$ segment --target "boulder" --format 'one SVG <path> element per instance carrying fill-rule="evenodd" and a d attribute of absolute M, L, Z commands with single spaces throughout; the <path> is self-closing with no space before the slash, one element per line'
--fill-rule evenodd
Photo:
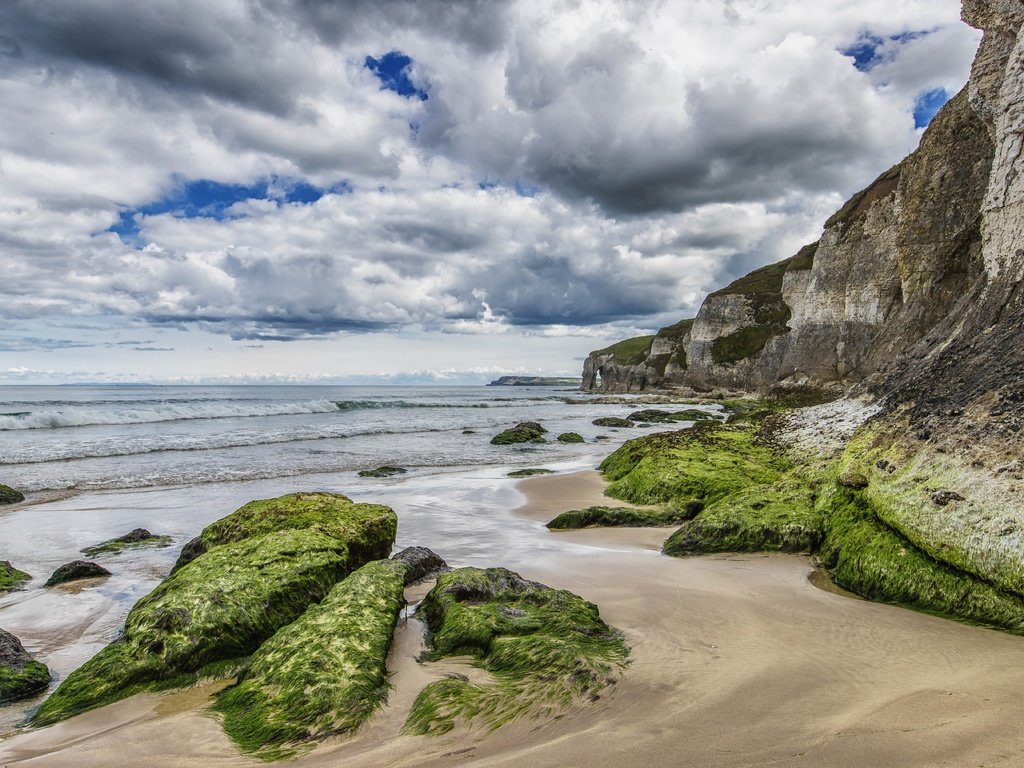
<path fill-rule="evenodd" d="M 438 555 L 426 547 L 413 546 L 406 548 L 392 556 L 391 560 L 401 562 L 406 566 L 405 579 L 406 586 L 435 577 L 439 574 L 450 570 L 446 562 Z"/>
<path fill-rule="evenodd" d="M 580 434 L 573 432 L 561 433 L 556 439 L 558 442 L 565 443 L 584 443 L 585 439 Z"/>
<path fill-rule="evenodd" d="M 124 535 L 81 550 L 86 557 L 93 557 L 104 554 L 116 554 L 126 549 L 141 547 L 169 547 L 173 540 L 170 536 L 153 534 L 144 528 L 137 528 Z"/>
<path fill-rule="evenodd" d="M 521 422 L 515 426 L 500 433 L 492 438 L 490 442 L 495 445 L 504 445 L 520 443 L 542 443 L 547 442 L 542 435 L 548 431 L 539 424 L 535 422 Z"/>
<path fill-rule="evenodd" d="M 628 419 L 625 419 L 617 417 L 601 417 L 593 421 L 592 424 L 596 426 L 611 428 L 629 428 L 634 426 L 633 422 Z"/>
<path fill-rule="evenodd" d="M 359 477 L 363 477 L 384 478 L 407 473 L 407 469 L 387 465 L 371 469 L 362 470 L 357 473 Z"/>
<path fill-rule="evenodd" d="M 24 648 L 18 638 L 0 628 L 0 704 L 4 704 L 33 695 L 46 688 L 50 680 L 50 673 L 45 665 L 35 660 Z"/>
<path fill-rule="evenodd" d="M 93 562 L 84 560 L 75 560 L 58 567 L 43 586 L 50 587 L 78 580 L 110 576 L 111 572 L 105 568 Z"/>
<path fill-rule="evenodd" d="M 22 493 L 4 484 L 0 484 L 0 505 L 5 505 L 17 503 L 24 501 L 25 497 Z"/>
<path fill-rule="evenodd" d="M 8 561 L 0 561 L 0 594 L 19 588 L 24 582 L 29 580 L 31 576 L 24 572 L 17 569 Z"/>

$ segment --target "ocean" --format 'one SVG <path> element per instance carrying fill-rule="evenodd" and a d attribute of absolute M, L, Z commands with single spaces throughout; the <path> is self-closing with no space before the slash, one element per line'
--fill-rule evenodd
<path fill-rule="evenodd" d="M 54 674 L 53 686 L 118 635 L 128 609 L 166 576 L 181 546 L 207 525 L 250 500 L 299 491 L 324 490 L 343 493 L 356 500 L 387 504 L 399 514 L 396 549 L 413 544 L 431 547 L 453 565 L 530 567 L 566 554 L 594 557 L 595 547 L 573 544 L 514 512 L 524 502 L 508 472 L 517 468 L 542 467 L 561 472 L 589 469 L 639 429 L 609 430 L 591 424 L 599 416 L 625 416 L 636 408 L 628 403 L 601 403 L 570 389 L 551 387 L 322 387 L 21 386 L 0 388 L 0 481 L 27 493 L 30 503 L 0 509 L 0 557 L 34 576 L 24 590 L 0 596 L 0 627 L 15 634 Z M 138 527 L 173 538 L 173 545 L 163 549 L 141 549 L 93 558 L 112 572 L 110 578 L 48 589 L 42 585 L 57 566 L 83 557 L 80 550 Z M 492 435 L 525 419 L 540 422 L 549 432 L 545 445 L 492 446 Z M 0 735 L 11 730 L 33 704 L 0 708 Z M 407 474 L 389 478 L 360 478 L 357 471 L 386 464 L 407 469 Z M 581 433 L 585 443 L 561 444 L 553 439 L 567 430 Z"/>

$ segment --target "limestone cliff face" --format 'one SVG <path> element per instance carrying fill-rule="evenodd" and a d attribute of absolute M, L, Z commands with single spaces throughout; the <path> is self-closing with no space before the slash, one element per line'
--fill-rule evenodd
<path fill-rule="evenodd" d="M 939 112 L 925 133 L 918 149 L 851 200 L 826 223 L 822 239 L 788 260 L 760 269 L 707 297 L 694 320 L 661 331 L 638 345 L 634 339 L 592 354 L 584 366 L 583 388 L 619 391 L 671 386 L 705 390 L 724 387 L 756 391 L 801 386 L 843 389 L 862 383 L 891 393 L 941 369 L 948 378 L 951 355 L 958 360 L 971 352 L 961 344 L 973 345 L 977 358 L 996 353 L 987 339 L 1002 339 L 1021 355 L 1021 281 L 1024 274 L 1024 51 L 1019 33 L 1024 20 L 1023 0 L 965 1 L 964 20 L 986 32 L 966 87 Z"/>

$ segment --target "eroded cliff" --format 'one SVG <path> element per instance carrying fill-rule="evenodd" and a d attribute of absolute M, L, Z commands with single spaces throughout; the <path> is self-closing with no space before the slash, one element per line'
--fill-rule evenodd
<path fill-rule="evenodd" d="M 763 391 L 777 387 L 813 387 L 843 390 L 870 380 L 907 380 L 924 359 L 933 365 L 939 349 L 960 338 L 973 343 L 979 333 L 999 323 L 1013 324 L 1012 312 L 1020 300 L 1024 234 L 1024 181 L 1019 174 L 1024 97 L 1019 32 L 1023 15 L 1021 1 L 965 2 L 964 19 L 985 32 L 968 84 L 934 117 L 917 150 L 848 201 L 826 224 L 822 238 L 789 259 L 757 270 L 708 296 L 694 319 L 659 331 L 656 336 L 630 340 L 591 354 L 584 365 L 583 388 L 609 392 L 683 386 L 700 391 L 722 388 Z"/>

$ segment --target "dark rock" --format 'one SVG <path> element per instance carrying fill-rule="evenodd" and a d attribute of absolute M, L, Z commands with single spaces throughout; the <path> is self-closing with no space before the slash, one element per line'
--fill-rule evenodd
<path fill-rule="evenodd" d="M 36 660 L 25 650 L 18 638 L 0 628 L 0 705 L 30 696 L 46 688 L 50 679 L 49 671 L 46 666 Z"/>
<path fill-rule="evenodd" d="M 184 545 L 172 570 L 172 573 L 206 552 L 207 546 L 201 537 L 195 537 Z"/>
<path fill-rule="evenodd" d="M 390 466 L 381 466 L 374 469 L 362 470 L 358 472 L 358 476 L 365 477 L 384 478 L 407 473 L 407 470 L 403 468 Z"/>
<path fill-rule="evenodd" d="M 542 443 L 547 442 L 542 435 L 548 431 L 539 424 L 535 422 L 521 422 L 514 427 L 506 430 L 493 437 L 490 442 L 495 445 L 503 445 L 532 442 L 533 443 Z"/>
<path fill-rule="evenodd" d="M 69 582 L 83 579 L 110 576 L 110 571 L 91 561 L 75 560 L 60 566 L 51 576 L 44 586 L 49 587 Z"/>
<path fill-rule="evenodd" d="M 508 473 L 507 477 L 514 478 L 523 478 L 541 475 L 553 474 L 554 470 L 542 468 L 529 468 L 525 469 L 517 470 Z"/>
<path fill-rule="evenodd" d="M 933 492 L 930 498 L 935 505 L 943 507 L 954 501 L 963 501 L 964 497 L 955 491 L 943 489 Z"/>
<path fill-rule="evenodd" d="M 627 419 L 616 417 L 601 417 L 593 421 L 592 424 L 596 426 L 612 428 L 628 428 L 634 426 L 633 422 Z"/>
<path fill-rule="evenodd" d="M 577 433 L 573 432 L 561 433 L 556 439 L 558 442 L 565 443 L 584 443 L 585 439 Z"/>
<path fill-rule="evenodd" d="M 0 505 L 5 505 L 17 503 L 24 501 L 25 497 L 22 493 L 4 484 L 0 484 Z"/>
<path fill-rule="evenodd" d="M 115 554 L 125 549 L 143 546 L 162 547 L 169 546 L 172 542 L 171 537 L 153 534 L 144 528 L 137 528 L 122 536 L 112 539 L 91 547 L 83 548 L 82 553 L 89 557 L 93 557 L 103 554 Z"/>
<path fill-rule="evenodd" d="M 406 548 L 392 556 L 392 560 L 400 561 L 406 565 L 405 582 L 406 586 L 423 581 L 450 570 L 446 562 L 438 555 L 428 548 L 416 546 Z"/>

